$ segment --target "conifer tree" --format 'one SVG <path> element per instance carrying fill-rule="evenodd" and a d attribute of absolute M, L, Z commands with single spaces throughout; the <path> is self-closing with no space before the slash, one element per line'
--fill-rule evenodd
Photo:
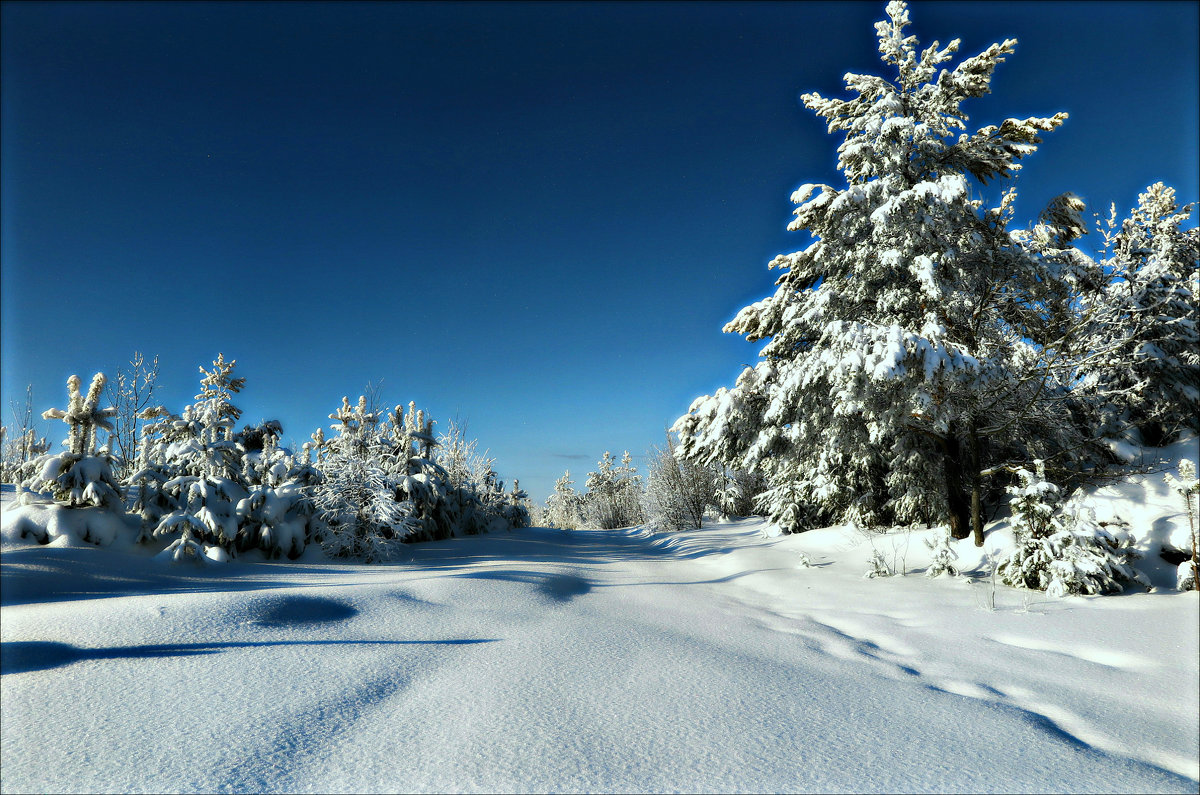
<path fill-rule="evenodd" d="M 644 516 L 641 504 L 641 479 L 632 463 L 632 458 L 628 451 L 624 451 L 619 467 L 612 452 L 605 451 L 596 471 L 589 473 L 586 483 L 588 491 L 584 498 L 584 514 L 588 524 L 599 529 L 613 529 L 631 526 L 641 522 Z"/>
<path fill-rule="evenodd" d="M 573 488 L 574 482 L 570 477 L 569 470 L 555 482 L 554 491 L 546 500 L 545 521 L 549 526 L 567 530 L 575 529 L 579 527 L 581 520 L 582 496 Z"/>
<path fill-rule="evenodd" d="M 381 432 L 379 414 L 368 410 L 365 395 L 353 407 L 345 396 L 340 408 L 330 415 L 337 435 L 328 441 L 328 452 L 321 462 L 323 478 L 315 487 L 313 499 L 320 526 L 318 534 L 325 551 L 331 555 L 361 558 L 368 561 L 386 559 L 394 555 L 403 541 L 419 528 L 412 501 L 397 499 L 399 476 L 393 469 L 391 445 Z"/>
<path fill-rule="evenodd" d="M 232 404 L 232 395 L 242 391 L 246 379 L 232 375 L 237 360 L 226 361 L 220 353 L 211 370 L 200 367 L 201 391 L 179 417 L 160 407 L 147 411 L 146 416 L 154 415 L 158 420 L 143 431 L 165 447 L 161 455 L 167 478 L 156 491 L 173 502 L 173 509 L 160 518 L 152 534 L 159 537 L 179 534 L 180 538 L 172 545 L 174 559 L 193 558 L 198 544 L 220 547 L 226 555 L 236 553 L 239 546 L 247 546 L 239 539 L 240 521 L 236 506 L 249 496 L 244 476 L 243 450 L 235 437 L 234 426 L 242 411 Z M 138 479 L 146 482 L 148 473 L 140 472 Z"/>
<path fill-rule="evenodd" d="M 1013 586 L 1045 591 L 1051 596 L 1120 593 L 1128 583 L 1149 584 L 1145 576 L 1130 564 L 1141 556 L 1134 548 L 1127 524 L 1120 520 L 1107 523 L 1097 522 L 1091 510 L 1079 505 L 1062 504 L 1060 489 L 1046 478 L 1042 462 L 1035 461 L 1035 471 L 1018 470 L 1019 484 L 1009 487 L 1013 517 L 1012 526 L 1016 544 L 1012 552 L 997 565 L 996 572 L 1001 582 Z"/>
<path fill-rule="evenodd" d="M 1062 124 L 1067 114 L 1009 120 L 966 135 L 964 101 L 987 94 L 994 69 L 1015 49 L 1010 39 L 946 69 L 960 42 L 918 49 L 903 1 L 887 5 L 888 20 L 876 24 L 881 57 L 894 71 L 892 78 L 847 74 L 848 101 L 805 94 L 802 102 L 844 138 L 837 155 L 845 186 L 803 184 L 791 197 L 797 208 L 789 230 L 809 232 L 814 242 L 803 250 L 777 257 L 769 266 L 782 271 L 775 294 L 743 309 L 724 329 L 765 343 L 759 364 L 744 371 L 733 388 L 697 400 L 676 425 L 683 455 L 761 473 L 768 482 L 761 504 L 787 532 L 802 529 L 809 521 L 854 521 L 866 524 L 946 520 L 955 539 L 973 532 L 982 544 L 980 496 L 990 445 L 1020 445 L 1025 434 L 1010 412 L 1026 412 L 1060 387 L 1049 370 L 1029 379 L 1023 373 L 1044 365 L 1036 343 L 1058 329 L 1051 316 L 1064 288 L 1046 260 L 1029 254 L 1010 235 L 1012 192 L 998 209 L 972 196 L 972 183 L 1013 176 L 1046 132 Z"/>
<path fill-rule="evenodd" d="M 69 400 L 67 409 L 49 409 L 43 413 L 43 419 L 60 419 L 68 424 L 68 437 L 64 444 L 66 452 L 43 455 L 37 462 L 37 473 L 26 485 L 32 491 L 49 491 L 57 503 L 69 507 L 95 507 L 122 508 L 119 486 L 112 472 L 112 459 L 106 450 L 97 450 L 97 430 L 112 430 L 111 418 L 117 413 L 114 409 L 98 407 L 106 379 L 103 373 L 96 373 L 86 394 L 80 391 L 81 381 L 77 375 L 71 375 L 67 382 Z"/>
<path fill-rule="evenodd" d="M 1101 408 L 1101 431 L 1120 436 L 1128 429 L 1137 429 L 1141 441 L 1152 446 L 1172 442 L 1184 429 L 1200 433 L 1200 233 L 1197 228 L 1183 229 L 1195 205 L 1178 206 L 1174 190 L 1158 182 L 1138 196 L 1138 204 L 1118 227 L 1115 206 L 1109 216 L 1102 255 L 1103 282 L 1085 300 L 1091 319 L 1086 346 L 1091 353 L 1083 359 L 1079 370 L 1084 392 Z"/>

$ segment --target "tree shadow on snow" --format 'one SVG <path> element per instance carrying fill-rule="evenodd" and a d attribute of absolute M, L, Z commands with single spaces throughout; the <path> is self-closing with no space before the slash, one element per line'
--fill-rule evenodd
<path fill-rule="evenodd" d="M 533 584 L 542 595 L 556 602 L 567 602 L 590 591 L 593 585 L 580 576 L 569 574 L 550 574 L 512 570 L 485 570 L 451 575 L 460 578 L 468 579 L 497 580 Z"/>
<path fill-rule="evenodd" d="M 266 626 L 285 626 L 326 623 L 346 620 L 358 614 L 358 610 L 352 606 L 335 600 L 319 597 L 297 596 L 290 595 L 271 601 L 261 612 L 256 623 Z"/>
<path fill-rule="evenodd" d="M 348 573 L 345 567 L 290 563 L 239 562 L 219 566 L 201 567 L 165 563 L 148 556 L 101 548 L 32 546 L 5 550 L 0 568 L 0 603 L 5 606 L 112 597 L 121 595 L 245 591 L 306 587 L 293 576 L 302 569 L 308 575 Z M 331 587 L 328 582 L 319 587 Z"/>
<path fill-rule="evenodd" d="M 271 641 L 224 642 L 189 644 L 163 644 L 102 648 L 81 648 L 66 643 L 43 641 L 24 641 L 4 642 L 0 647 L 0 674 L 4 675 L 48 670 L 90 660 L 119 659 L 141 659 L 161 657 L 204 655 L 240 648 L 264 648 L 269 647 L 339 645 L 350 646 L 413 645 L 468 645 L 496 642 L 500 639 L 478 639 L 406 640 L 367 640 L 361 641 L 339 640 Z"/>
<path fill-rule="evenodd" d="M 442 572 L 473 567 L 482 562 L 500 559 L 525 563 L 552 563 L 570 566 L 582 566 L 629 561 L 690 560 L 715 555 L 729 554 L 733 550 L 724 543 L 728 540 L 716 535 L 708 536 L 702 530 L 683 533 L 651 533 L 640 529 L 567 531 L 544 528 L 526 528 L 505 533 L 457 538 L 410 545 L 411 560 L 405 565 L 415 565 Z"/>

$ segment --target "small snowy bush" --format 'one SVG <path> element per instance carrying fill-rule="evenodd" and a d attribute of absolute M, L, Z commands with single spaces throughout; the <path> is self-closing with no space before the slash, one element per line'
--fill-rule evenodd
<path fill-rule="evenodd" d="M 1098 523 L 1089 509 L 1074 505 L 1075 511 L 1060 510 L 1058 487 L 1046 480 L 1040 460 L 1035 474 L 1021 468 L 1017 473 L 1022 483 L 1007 490 L 1012 494 L 1013 525 L 1016 547 L 997 567 L 996 572 L 1002 583 L 1012 586 L 1044 591 L 1053 596 L 1120 593 L 1131 582 L 1148 585 L 1146 578 L 1129 564 L 1139 556 L 1124 522 Z"/>
<path fill-rule="evenodd" d="M 1177 581 L 1177 589 L 1181 591 L 1198 590 L 1196 570 L 1193 561 L 1188 560 L 1180 563 L 1177 569 L 1176 577 Z"/>
<path fill-rule="evenodd" d="M 330 415 L 338 435 L 329 441 L 327 454 L 321 462 L 323 478 L 315 487 L 313 497 L 318 527 L 317 537 L 326 553 L 332 556 L 357 558 L 369 562 L 392 558 L 404 540 L 421 528 L 413 500 L 397 500 L 397 491 L 403 491 L 407 495 L 416 493 L 429 483 L 421 474 L 409 475 L 410 440 L 406 438 L 394 448 L 381 428 L 379 414 L 370 411 L 364 395 L 354 407 L 344 396 L 341 408 Z M 404 426 L 400 424 L 398 432 L 403 434 Z"/>
<path fill-rule="evenodd" d="M 567 530 L 572 530 L 577 528 L 581 525 L 582 497 L 573 489 L 574 481 L 570 478 L 569 469 L 555 484 L 553 493 L 547 498 L 543 516 L 543 522 L 546 526 Z"/>
<path fill-rule="evenodd" d="M 641 497 L 642 490 L 641 479 L 632 463 L 632 458 L 628 451 L 624 452 L 620 465 L 616 466 L 616 457 L 607 450 L 598 465 L 598 470 L 589 474 L 586 483 L 588 490 L 583 499 L 583 516 L 586 524 L 593 528 L 605 530 L 633 526 L 645 520 Z"/>
<path fill-rule="evenodd" d="M 873 549 L 872 555 L 868 561 L 868 568 L 863 578 L 869 579 L 892 576 L 893 572 L 887 563 L 881 552 L 877 549 Z"/>
<path fill-rule="evenodd" d="M 926 572 L 926 576 L 931 578 L 947 574 L 955 578 L 960 574 L 956 562 L 959 554 L 950 546 L 950 536 L 948 531 L 939 533 L 932 539 L 926 539 L 925 543 L 931 552 L 931 562 Z"/>
<path fill-rule="evenodd" d="M 55 502 L 66 507 L 103 507 L 121 509 L 120 488 L 112 473 L 112 461 L 105 450 L 97 452 L 97 429 L 111 430 L 110 418 L 116 413 L 111 409 L 100 409 L 98 405 L 105 381 L 103 373 L 96 373 L 85 397 L 80 390 L 81 380 L 74 374 L 67 381 L 69 402 L 67 410 L 51 409 L 43 413 L 44 419 L 62 419 L 69 427 L 66 452 L 45 455 L 38 459 L 35 475 L 25 485 L 32 491 L 46 491 L 53 495 Z"/>
<path fill-rule="evenodd" d="M 649 526 L 668 531 L 677 531 L 701 527 L 705 509 L 713 502 L 717 487 L 715 472 L 712 468 L 678 456 L 675 443 L 668 432 L 666 448 L 651 448 L 646 485 L 642 496 L 645 519 Z"/>
<path fill-rule="evenodd" d="M 394 498 L 393 487 L 386 473 L 366 459 L 336 452 L 325 461 L 324 480 L 317 486 L 314 501 L 322 527 L 319 536 L 323 549 L 331 556 L 357 558 L 369 562 L 389 559 L 394 556 L 404 538 L 416 530 L 417 525 L 412 516 L 413 505 L 408 502 L 399 502 Z"/>
<path fill-rule="evenodd" d="M 1197 515 L 1197 494 L 1200 490 L 1200 481 L 1197 477 L 1195 464 L 1189 460 L 1185 459 L 1180 462 L 1178 469 L 1179 475 L 1178 479 L 1170 473 L 1165 474 L 1165 480 L 1182 498 L 1189 525 L 1191 545 L 1191 559 L 1180 563 L 1177 574 L 1177 587 L 1180 591 L 1197 590 L 1200 579 L 1200 519 Z"/>
<path fill-rule="evenodd" d="M 98 404 L 105 381 L 104 374 L 96 373 L 86 395 L 80 391 L 81 380 L 73 374 L 67 381 L 69 402 L 67 410 L 51 409 L 43 413 L 44 419 L 61 419 L 69 425 L 65 452 L 42 455 L 35 463 L 33 474 L 23 485 L 30 491 L 23 494 L 19 506 L 5 512 L 4 531 L 8 537 L 19 538 L 31 537 L 41 544 L 62 537 L 99 545 L 109 545 L 126 530 L 124 509 L 119 486 L 112 472 L 112 460 L 106 449 L 97 450 L 96 429 L 111 429 L 112 409 L 100 409 Z"/>

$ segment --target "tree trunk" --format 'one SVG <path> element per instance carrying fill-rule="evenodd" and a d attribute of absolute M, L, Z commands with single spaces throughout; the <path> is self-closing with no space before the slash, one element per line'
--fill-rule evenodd
<path fill-rule="evenodd" d="M 969 430 L 969 464 L 971 525 L 975 546 L 982 547 L 984 542 L 981 498 L 980 457 L 980 442 L 977 425 L 973 420 Z"/>
<path fill-rule="evenodd" d="M 970 508 L 964 492 L 962 477 L 964 463 L 960 444 L 951 427 L 941 442 L 943 450 L 943 471 L 949 514 L 949 528 L 951 537 L 955 539 L 964 539 L 970 535 Z"/>

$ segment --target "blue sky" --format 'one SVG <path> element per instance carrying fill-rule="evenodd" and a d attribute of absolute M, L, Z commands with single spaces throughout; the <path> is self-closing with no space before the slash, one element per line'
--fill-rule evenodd
<path fill-rule="evenodd" d="M 801 182 L 836 182 L 836 140 L 797 100 L 807 90 L 840 97 L 846 71 L 881 73 L 872 24 L 884 16 L 883 3 L 6 3 L 2 6 L 0 272 L 3 414 L 33 384 L 35 411 L 64 404 L 66 376 L 116 371 L 136 349 L 161 360 L 159 401 L 178 412 L 198 390 L 198 369 L 223 352 L 247 379 L 243 421 L 280 418 L 287 438 L 304 441 L 348 395 L 353 400 L 372 381 L 391 405 L 415 400 L 445 426 L 456 415 L 540 503 L 566 468 L 582 482 L 605 449 L 643 454 L 696 397 L 730 384 L 759 348 L 719 329 L 739 308 L 772 292 L 771 257 L 805 244 L 787 231 L 790 192 Z M 1197 3 L 914 3 L 912 31 L 926 44 L 961 37 L 965 56 L 1009 36 L 1019 39 L 1016 54 L 998 70 L 991 95 L 967 106 L 975 126 L 1065 110 L 1071 117 L 1025 164 L 1017 214 L 1031 218 L 1051 196 L 1071 189 L 1101 212 L 1113 201 L 1123 213 L 1147 184 L 1164 180 L 1186 201 L 1198 200 Z M 43 424 L 56 443 L 63 430 Z"/>

